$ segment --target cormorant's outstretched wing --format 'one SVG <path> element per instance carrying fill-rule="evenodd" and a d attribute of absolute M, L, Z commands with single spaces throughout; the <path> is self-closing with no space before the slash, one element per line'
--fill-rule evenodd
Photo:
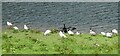
<path fill-rule="evenodd" d="M 75 30 L 77 28 L 74 27 L 70 30 Z"/>

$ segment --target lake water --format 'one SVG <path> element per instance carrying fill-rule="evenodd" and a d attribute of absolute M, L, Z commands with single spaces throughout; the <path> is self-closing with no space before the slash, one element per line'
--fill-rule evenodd
<path fill-rule="evenodd" d="M 104 31 L 109 31 L 109 32 L 114 28 L 118 29 L 118 3 L 116 2 L 3 2 L 2 5 L 2 22 L 3 30 L 6 26 L 6 21 L 10 21 L 11 22 L 15 25 L 19 27 L 21 29 L 23 29 L 23 25 L 25 24 L 29 26 L 27 27 L 38 29 L 43 31 L 47 29 L 56 28 L 60 28 L 64 25 L 62 24 L 66 24 L 66 26 L 72 26 L 78 28 L 75 30 L 82 32 L 89 32 L 89 28 L 91 27 L 97 31 L 97 32 Z"/>

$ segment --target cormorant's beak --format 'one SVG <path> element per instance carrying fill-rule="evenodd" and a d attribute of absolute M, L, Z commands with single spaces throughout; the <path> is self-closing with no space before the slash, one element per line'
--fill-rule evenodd
<path fill-rule="evenodd" d="M 91 28 L 90 29 L 91 31 Z"/>

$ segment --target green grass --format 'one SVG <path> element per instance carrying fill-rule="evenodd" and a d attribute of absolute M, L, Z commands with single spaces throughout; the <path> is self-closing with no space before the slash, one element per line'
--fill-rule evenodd
<path fill-rule="evenodd" d="M 2 55 L 2 30 L 0 30 L 0 56 Z"/>
<path fill-rule="evenodd" d="M 118 52 L 118 36 L 114 35 L 113 36 L 112 38 L 103 37 L 103 36 L 99 34 L 96 36 L 92 36 L 88 34 L 84 34 L 71 36 L 67 34 L 66 34 L 68 38 L 66 39 L 60 37 L 58 33 L 53 33 L 48 36 L 43 36 L 43 32 L 39 32 L 38 30 L 31 30 L 27 31 L 19 30 L 21 31 L 10 30 L 6 29 L 8 30 L 3 30 L 2 35 L 2 50 L 3 54 L 117 54 Z M 99 44 L 101 46 L 96 46 L 95 44 Z"/>

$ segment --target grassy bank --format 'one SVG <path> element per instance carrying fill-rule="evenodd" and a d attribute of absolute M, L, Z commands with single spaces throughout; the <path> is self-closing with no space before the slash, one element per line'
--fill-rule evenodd
<path fill-rule="evenodd" d="M 68 38 L 66 39 L 60 37 L 58 33 L 52 33 L 48 36 L 43 36 L 43 32 L 40 32 L 36 30 L 23 31 L 23 30 L 18 31 L 10 30 L 6 29 L 8 30 L 3 30 L 2 37 L 2 50 L 3 54 L 9 54 L 7 53 L 14 54 L 12 53 L 17 54 L 117 54 L 118 52 L 118 36 L 114 35 L 113 36 L 112 38 L 103 37 L 103 36 L 99 34 L 96 36 L 92 36 L 88 34 L 84 34 L 71 36 L 67 34 L 66 34 Z"/>

